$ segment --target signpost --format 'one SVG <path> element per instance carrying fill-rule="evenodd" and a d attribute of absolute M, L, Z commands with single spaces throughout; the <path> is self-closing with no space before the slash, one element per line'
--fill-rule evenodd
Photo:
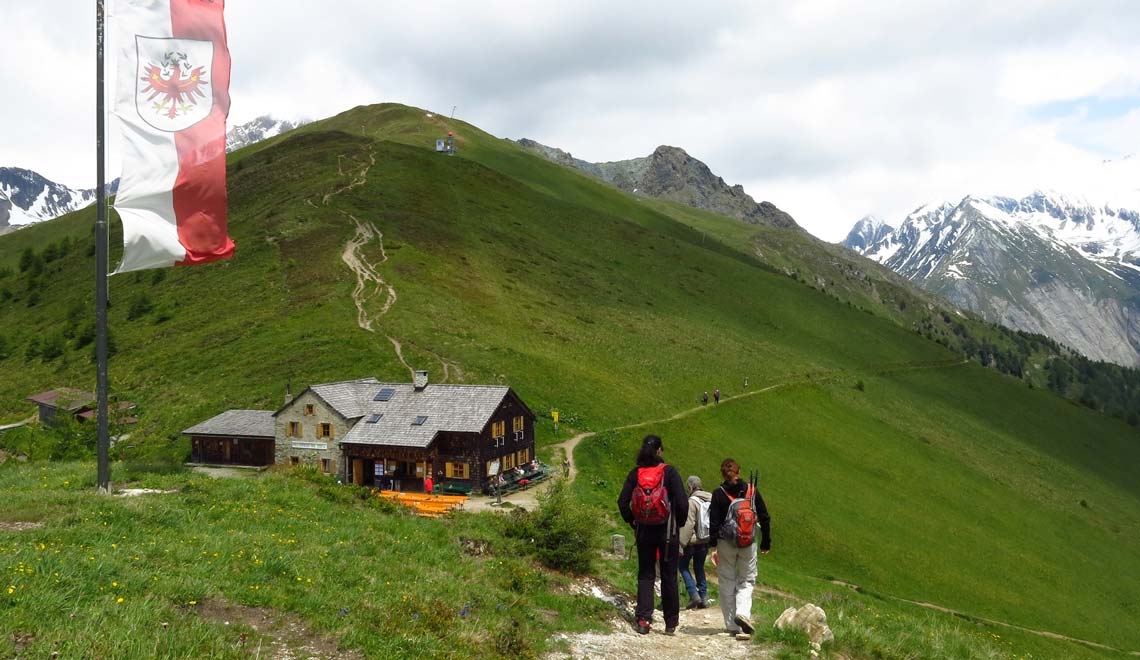
<path fill-rule="evenodd" d="M 501 479 L 499 475 L 500 469 L 500 459 L 495 459 L 490 462 L 488 473 L 490 477 L 495 478 L 496 501 L 495 505 L 501 505 Z"/>
<path fill-rule="evenodd" d="M 559 411 L 553 409 L 551 413 L 552 417 L 554 426 L 554 431 L 556 432 L 558 431 L 559 415 Z"/>

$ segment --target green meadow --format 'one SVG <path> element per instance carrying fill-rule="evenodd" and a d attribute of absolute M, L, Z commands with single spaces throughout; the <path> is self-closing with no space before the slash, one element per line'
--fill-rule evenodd
<path fill-rule="evenodd" d="M 264 475 L 257 479 L 214 479 L 191 473 L 137 475 L 136 485 L 179 492 L 128 497 L 92 497 L 94 474 L 90 464 L 71 463 L 0 469 L 0 491 L 5 493 L 2 518 L 17 516 L 45 521 L 44 527 L 0 536 L 2 650 L 7 657 L 183 658 L 290 657 L 354 652 L 336 657 L 526 657 L 543 648 L 543 639 L 554 630 L 573 630 L 604 611 L 601 602 L 568 589 L 569 578 L 541 569 L 501 531 L 506 520 L 497 516 L 462 516 L 446 521 L 430 521 L 403 514 L 376 498 L 308 470 Z M 291 616 L 277 629 L 277 617 Z"/>
<path fill-rule="evenodd" d="M 137 402 L 140 422 L 114 451 L 113 480 L 132 485 L 179 489 L 179 493 L 127 499 L 94 498 L 92 464 L 47 462 L 49 432 L 34 429 L 0 435 L 0 447 L 25 453 L 32 461 L 0 465 L 0 520 L 43 523 L 23 532 L 0 526 L 0 568 L 10 577 L 0 598 L 0 628 L 34 636 L 23 651 L 15 638 L 0 642 L 8 656 L 66 647 L 67 654 L 109 657 L 249 657 L 233 631 L 190 602 L 234 605 L 296 616 L 314 635 L 371 657 L 529 657 L 546 648 L 552 631 L 605 626 L 606 608 L 570 589 L 572 578 L 541 567 L 493 515 L 458 515 L 446 522 L 412 519 L 302 472 L 214 482 L 180 470 L 189 448 L 179 431 L 229 408 L 273 408 L 308 384 L 363 377 L 407 380 L 393 341 L 409 364 L 454 382 L 510 384 L 539 416 L 540 456 L 559 458 L 549 446 L 583 430 L 599 432 L 579 445 L 574 492 L 606 531 L 619 531 L 614 503 L 641 436 L 652 431 L 665 438 L 667 459 L 711 484 L 725 455 L 762 472 L 762 490 L 773 516 L 774 551 L 762 561 L 761 581 L 841 613 L 833 657 L 1094 658 L 1120 654 L 980 622 L 985 619 L 1140 651 L 1136 628 L 1121 623 L 1140 619 L 1140 442 L 1134 427 L 973 363 L 917 332 L 910 314 L 927 303 L 923 296 L 854 284 L 841 296 L 804 269 L 831 261 L 810 242 L 745 228 L 733 220 L 626 195 L 471 127 L 400 105 L 358 108 L 229 156 L 230 232 L 239 247 L 229 263 L 113 276 L 111 280 L 112 395 Z M 93 390 L 89 317 L 93 255 L 89 209 L 0 238 L 0 424 L 28 417 L 27 395 L 64 385 Z M 358 282 L 341 257 L 362 222 L 382 234 L 361 250 L 396 296 L 373 284 L 363 305 L 375 331 L 361 330 L 351 292 Z M 596 562 L 597 574 L 628 592 L 634 588 L 631 563 L 609 560 Z M 460 136 L 458 157 L 435 155 L 432 141 L 448 129 Z M 726 401 L 700 409 L 700 394 L 719 387 Z M 694 410 L 690 415 L 619 432 L 609 430 Z M 782 601 L 761 596 L 758 607 L 774 618 Z M 463 539 L 486 543 L 487 554 L 467 555 Z M 925 610 L 903 600 L 933 603 L 964 616 Z M 548 420 L 552 408 L 562 413 L 557 434 Z"/>
<path fill-rule="evenodd" d="M 906 370 L 861 377 L 862 391 L 851 378 L 822 383 L 806 382 L 710 407 L 677 421 L 651 426 L 665 440 L 667 458 L 685 474 L 698 474 L 706 484 L 717 484 L 719 459 L 730 455 L 761 474 L 761 489 L 773 517 L 773 553 L 761 561 L 780 572 L 848 583 L 870 594 L 935 604 L 977 618 L 989 619 L 1135 650 L 1136 632 L 1113 618 L 1088 617 L 1089 612 L 1111 610 L 1128 619 L 1138 613 L 1140 538 L 1136 503 L 1140 490 L 1134 471 L 1140 450 L 1120 424 L 1069 405 L 1057 408 L 1055 396 L 1021 387 L 971 364 L 952 367 Z M 584 494 L 602 505 L 622 479 L 645 429 L 606 434 L 583 446 Z M 1090 452 L 1094 439 L 1116 445 Z"/>

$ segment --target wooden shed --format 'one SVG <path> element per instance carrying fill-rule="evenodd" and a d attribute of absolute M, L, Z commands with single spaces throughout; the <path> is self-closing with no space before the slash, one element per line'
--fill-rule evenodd
<path fill-rule="evenodd" d="M 273 465 L 275 457 L 275 438 L 273 412 L 262 410 L 230 410 L 183 431 L 183 435 L 189 436 L 191 441 L 191 463 L 218 465 L 261 466 Z"/>

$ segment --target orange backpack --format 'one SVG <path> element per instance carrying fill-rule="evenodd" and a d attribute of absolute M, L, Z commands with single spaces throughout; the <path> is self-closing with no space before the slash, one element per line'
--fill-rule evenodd
<path fill-rule="evenodd" d="M 737 547 L 748 547 L 754 542 L 755 532 L 756 514 L 754 504 L 754 487 L 750 482 L 743 498 L 733 498 L 722 486 L 721 489 L 730 500 L 725 522 L 720 529 L 720 537 L 726 539 L 735 541 Z"/>

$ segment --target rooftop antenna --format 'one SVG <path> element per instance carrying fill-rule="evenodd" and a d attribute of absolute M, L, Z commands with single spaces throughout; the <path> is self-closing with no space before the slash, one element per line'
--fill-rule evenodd
<path fill-rule="evenodd" d="M 450 119 L 454 119 L 454 115 L 457 108 L 457 106 L 453 105 L 453 109 L 451 113 Z"/>

